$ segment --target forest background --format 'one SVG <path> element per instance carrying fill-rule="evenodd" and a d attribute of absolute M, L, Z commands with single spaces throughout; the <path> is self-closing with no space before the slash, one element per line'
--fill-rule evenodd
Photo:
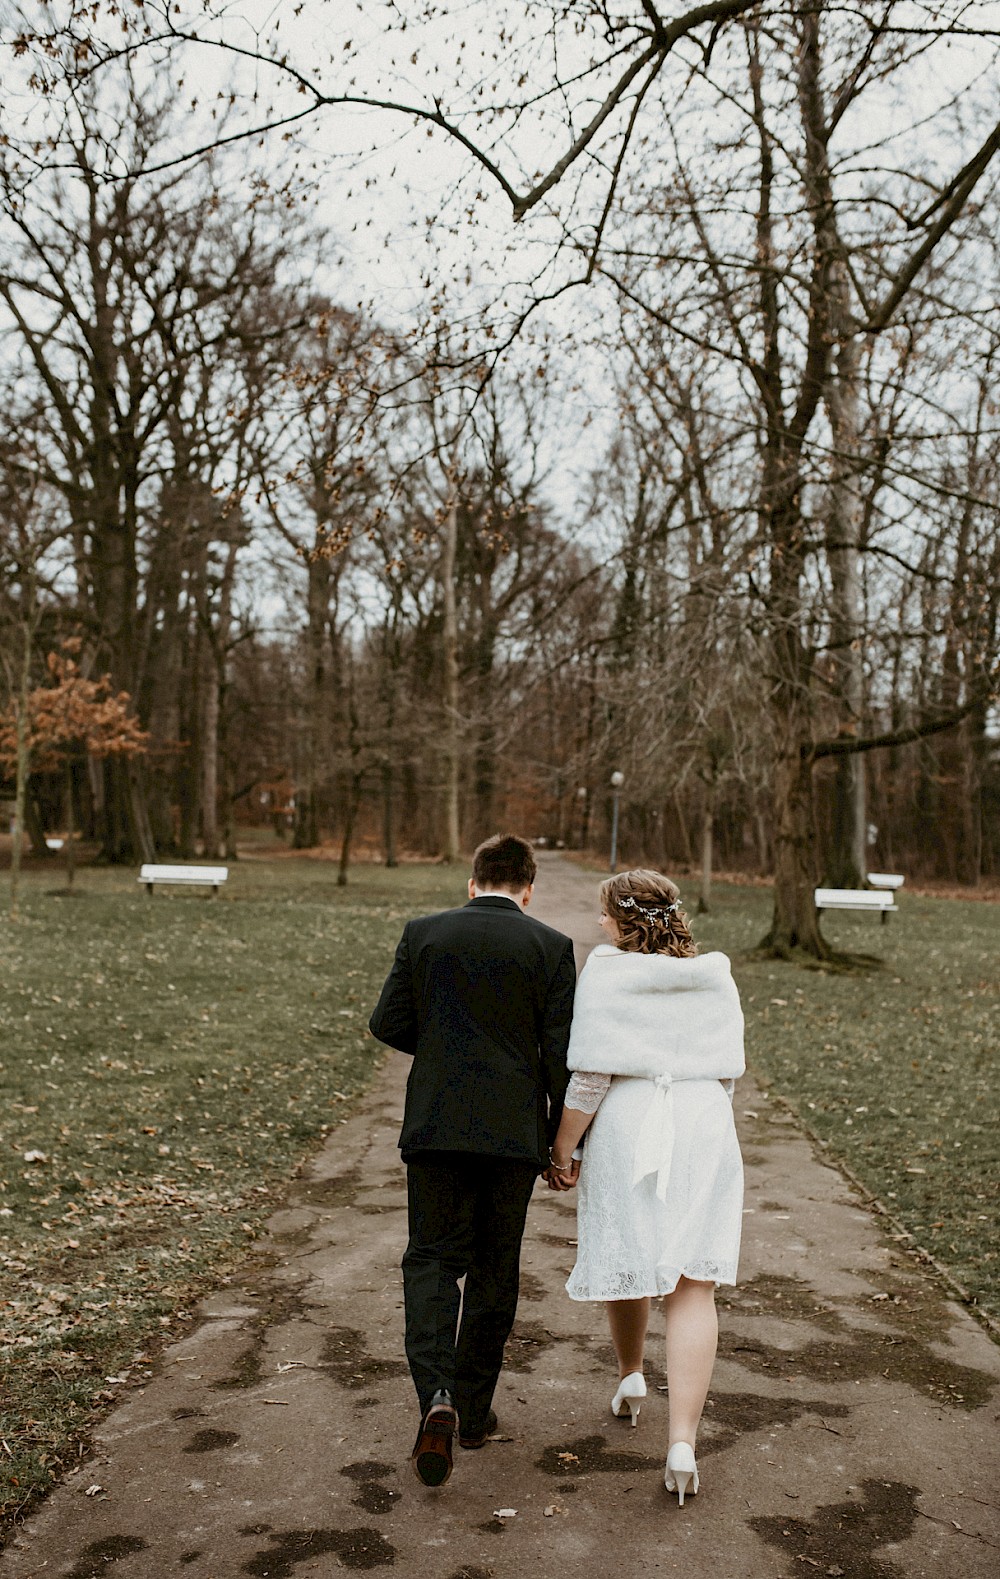
<path fill-rule="evenodd" d="M 826 953 L 812 902 L 817 880 L 857 887 L 871 868 L 975 887 L 1000 870 L 1000 756 L 994 703 L 1000 642 L 998 193 L 1000 12 L 995 4 L 604 3 L 445 5 L 3 1 L 5 103 L 0 141 L 0 638 L 5 795 L 41 855 L 47 834 L 78 827 L 108 861 L 236 854 L 240 825 L 270 823 L 298 849 L 336 840 L 345 879 L 353 849 L 393 864 L 406 855 L 457 857 L 502 824 L 568 847 L 606 849 L 614 773 L 622 773 L 620 849 L 630 864 L 721 866 L 775 879 L 769 943 L 778 952 Z M 98 685 L 104 726 L 47 742 L 38 720 L 43 694 L 68 676 Z"/>

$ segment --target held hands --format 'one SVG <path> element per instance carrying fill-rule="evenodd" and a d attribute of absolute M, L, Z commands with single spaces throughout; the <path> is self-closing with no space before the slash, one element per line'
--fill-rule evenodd
<path fill-rule="evenodd" d="M 550 1154 L 550 1163 L 543 1175 L 549 1188 L 558 1192 L 564 1192 L 570 1190 L 576 1186 L 580 1170 L 580 1160 L 572 1159 L 562 1166 L 556 1156 Z"/>

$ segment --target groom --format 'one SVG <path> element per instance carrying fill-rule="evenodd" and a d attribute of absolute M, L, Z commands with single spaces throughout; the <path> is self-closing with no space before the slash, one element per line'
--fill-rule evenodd
<path fill-rule="evenodd" d="M 568 1081 L 566 1058 L 576 978 L 572 940 L 526 915 L 537 870 L 530 844 L 514 835 L 496 835 L 475 850 L 467 905 L 407 922 L 369 1027 L 376 1038 L 413 1057 L 399 1146 L 408 1171 L 409 1241 L 403 1259 L 406 1353 L 422 1416 L 411 1461 L 424 1485 L 440 1486 L 451 1474 L 453 1434 L 465 1448 L 480 1448 L 498 1426 L 491 1404 L 517 1305 L 520 1246 L 529 1199 L 538 1172 L 547 1168 Z M 458 1279 L 465 1276 L 460 1329 Z"/>

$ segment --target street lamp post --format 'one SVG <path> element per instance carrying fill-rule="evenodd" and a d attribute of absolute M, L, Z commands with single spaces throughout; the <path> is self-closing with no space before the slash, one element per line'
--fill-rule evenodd
<path fill-rule="evenodd" d="M 617 864 L 620 790 L 624 782 L 624 774 L 616 770 L 611 774 L 610 779 L 613 795 L 612 825 L 610 859 L 610 873 L 615 874 Z"/>

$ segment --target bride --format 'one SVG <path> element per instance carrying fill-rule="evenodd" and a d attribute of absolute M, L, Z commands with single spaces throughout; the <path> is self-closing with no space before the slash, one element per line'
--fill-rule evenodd
<path fill-rule="evenodd" d="M 683 1504 L 685 1492 L 698 1492 L 695 1438 L 710 1383 L 718 1341 L 714 1285 L 735 1283 L 742 1221 L 743 1174 L 731 1103 L 733 1080 L 744 1072 L 743 1017 L 728 958 L 718 951 L 699 956 L 671 879 L 639 868 L 610 877 L 601 887 L 601 925 L 609 941 L 594 949 L 579 978 L 567 1061 L 573 1073 L 546 1177 L 551 1189 L 566 1190 L 578 1183 L 578 1259 L 566 1286 L 571 1299 L 604 1301 L 621 1378 L 611 1408 L 635 1424 L 646 1388 L 642 1372 L 651 1298 L 664 1297 L 670 1430 L 664 1484 Z"/>

